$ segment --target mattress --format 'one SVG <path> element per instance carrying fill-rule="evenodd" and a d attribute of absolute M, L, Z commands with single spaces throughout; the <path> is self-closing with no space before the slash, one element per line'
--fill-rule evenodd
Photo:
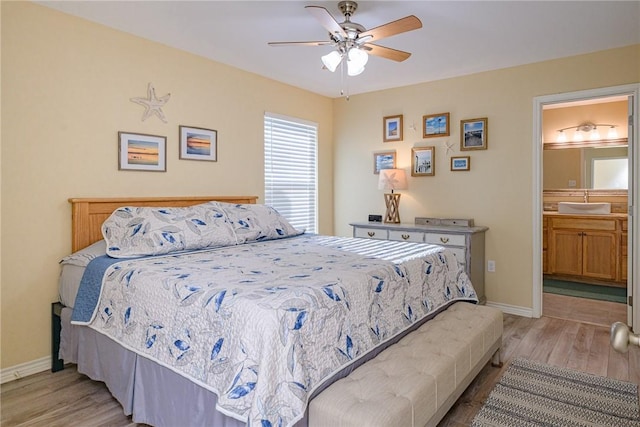
<path fill-rule="evenodd" d="M 104 240 L 101 240 L 79 251 L 65 257 L 60 262 L 61 267 L 58 284 L 59 296 L 59 300 L 65 307 L 73 308 L 82 277 L 89 262 L 99 256 L 106 255 L 106 244 Z"/>
<path fill-rule="evenodd" d="M 103 296 L 89 325 L 94 340 L 111 342 L 126 349 L 122 357 L 158 364 L 223 399 L 216 404 L 219 411 L 241 421 L 289 425 L 303 417 L 308 399 L 330 378 L 376 348 L 392 342 L 395 337 L 407 332 L 430 315 L 457 300 L 476 300 L 473 288 L 453 255 L 443 248 L 429 245 L 319 236 L 302 236 L 275 243 L 266 242 L 213 251 L 217 264 L 203 254 L 188 254 L 189 262 L 199 265 L 214 263 L 213 270 L 242 271 L 244 275 L 236 280 L 232 275 L 219 276 L 224 283 L 222 288 L 208 286 L 205 299 L 194 298 L 206 276 L 189 270 L 189 282 L 176 281 L 176 276 L 186 276 L 187 262 L 172 255 L 136 264 L 130 261 L 117 263 L 117 275 L 127 281 L 104 282 Z M 92 249 L 64 258 L 60 292 L 62 302 L 74 306 L 78 273 L 105 248 L 97 243 Z M 196 357 L 194 363 L 186 363 L 191 350 L 199 346 L 191 336 L 209 334 L 214 323 L 227 328 L 241 328 L 239 316 L 253 326 L 236 335 L 213 334 L 205 346 L 211 355 L 207 363 Z M 136 320 L 128 324 L 130 313 L 149 312 L 168 305 L 167 300 L 146 304 L 158 292 L 160 282 L 170 296 L 180 300 L 181 308 L 169 310 L 178 323 L 169 326 L 170 319 L 157 320 L 158 312 L 147 318 L 131 317 Z M 308 294 L 281 281 L 283 272 L 268 269 L 271 264 L 286 264 L 293 268 L 283 274 L 305 283 L 316 290 Z M 361 288 L 372 290 L 367 305 L 361 305 L 353 296 L 363 291 L 343 285 L 342 281 L 351 282 L 363 281 Z M 168 334 L 162 347 L 153 345 L 161 340 L 148 324 L 155 324 L 172 331 L 180 330 L 182 335 Z M 233 295 L 232 304 L 241 307 L 239 314 L 221 310 L 226 291 Z M 139 303 L 120 303 L 130 288 L 142 289 Z M 247 293 L 245 285 L 261 275 L 270 285 Z M 350 320 L 334 324 L 344 312 L 353 308 L 358 310 L 359 321 Z M 285 313 L 274 317 L 252 317 L 253 313 L 266 310 L 267 316 L 286 303 Z M 181 272 L 164 279 L 149 271 L 158 265 L 160 270 L 177 270 Z M 314 301 L 322 299 L 322 310 L 301 309 L 301 301 Z M 436 276 L 439 288 L 414 286 L 418 276 L 426 284 Z M 212 302 L 216 310 L 191 310 L 202 301 Z M 73 345 L 66 347 L 63 342 L 65 360 L 81 359 L 73 354 Z M 205 329 L 190 320 L 210 316 L 210 325 Z M 234 342 L 234 352 L 221 352 L 223 342 Z M 326 323 L 331 325 L 330 339 L 322 341 Z M 273 347 L 261 341 L 266 337 L 283 343 Z M 349 267 L 335 277 L 333 270 L 337 264 Z M 138 322 L 148 326 L 135 332 L 130 326 Z M 101 361 L 100 350 L 89 358 Z M 139 277 L 147 279 L 130 283 L 130 277 Z M 116 381 L 136 383 L 135 377 Z M 136 346 L 141 341 L 153 352 Z M 222 372 L 225 366 L 235 366 L 231 372 Z M 258 376 L 262 380 L 263 390 L 258 391 Z M 286 294 L 284 299 L 274 299 L 274 294 Z M 413 286 L 408 286 L 409 275 L 414 278 Z M 325 263 L 316 263 L 318 253 Z M 78 345 L 78 355 L 87 352 Z M 224 376 L 224 382 L 209 381 Z M 332 360 L 321 364 L 324 355 Z M 254 305 L 246 305 L 250 300 L 259 301 Z M 278 359 L 287 362 L 278 368 Z M 261 258 L 267 263 L 260 264 L 254 261 Z M 298 333 L 304 325 L 306 334 Z M 259 332 L 251 337 L 253 329 Z"/>

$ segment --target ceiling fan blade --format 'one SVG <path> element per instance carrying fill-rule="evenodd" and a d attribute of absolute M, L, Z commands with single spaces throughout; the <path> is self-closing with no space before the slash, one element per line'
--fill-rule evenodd
<path fill-rule="evenodd" d="M 422 23 L 414 14 L 406 17 L 374 28 L 359 34 L 358 38 L 373 37 L 372 41 L 377 41 L 387 37 L 422 28 Z"/>
<path fill-rule="evenodd" d="M 363 46 L 367 51 L 370 54 L 399 62 L 401 62 L 407 59 L 411 56 L 411 53 L 386 47 L 368 43 Z"/>
<path fill-rule="evenodd" d="M 276 47 L 281 46 L 318 46 L 331 45 L 334 43 L 330 41 L 300 41 L 298 42 L 268 42 L 268 45 Z"/>
<path fill-rule="evenodd" d="M 328 30 L 330 34 L 335 35 L 339 35 L 343 39 L 347 38 L 347 34 L 344 30 L 328 11 L 325 8 L 317 6 L 304 6 L 321 24 L 324 28 Z"/>

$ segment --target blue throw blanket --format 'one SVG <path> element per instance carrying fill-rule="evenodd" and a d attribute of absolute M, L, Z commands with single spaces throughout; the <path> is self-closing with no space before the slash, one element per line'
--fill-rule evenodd
<path fill-rule="evenodd" d="M 92 259 L 85 269 L 76 298 L 72 314 L 71 321 L 78 324 L 88 324 L 92 319 L 100 297 L 103 277 L 106 270 L 112 265 L 122 260 L 105 255 Z"/>

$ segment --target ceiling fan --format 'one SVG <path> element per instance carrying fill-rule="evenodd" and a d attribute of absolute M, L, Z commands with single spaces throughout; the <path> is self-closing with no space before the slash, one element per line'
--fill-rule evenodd
<path fill-rule="evenodd" d="M 353 76 L 360 74 L 367 62 L 369 54 L 396 61 L 401 62 L 410 57 L 411 53 L 378 45 L 373 43 L 388 37 L 421 28 L 423 23 L 415 16 L 411 15 L 368 30 L 363 26 L 350 20 L 357 7 L 357 3 L 353 1 L 339 1 L 338 6 L 345 19 L 343 23 L 338 23 L 324 7 L 310 6 L 305 7 L 320 23 L 329 33 L 329 41 L 283 42 L 269 42 L 269 46 L 316 46 L 333 45 L 336 49 L 322 57 L 322 62 L 327 69 L 334 72 L 339 64 L 346 58 L 348 75 Z"/>

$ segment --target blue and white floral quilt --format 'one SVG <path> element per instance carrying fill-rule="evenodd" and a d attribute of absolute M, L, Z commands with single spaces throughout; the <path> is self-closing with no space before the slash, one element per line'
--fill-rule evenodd
<path fill-rule="evenodd" d="M 218 394 L 217 410 L 251 425 L 290 426 L 304 415 L 310 394 L 329 376 L 432 312 L 454 300 L 477 301 L 475 290 L 451 251 L 433 245 L 308 235 L 283 239 L 250 243 L 195 252 L 121 260 L 105 267 L 99 301 L 89 326 L 142 356 L 154 360 Z"/>

